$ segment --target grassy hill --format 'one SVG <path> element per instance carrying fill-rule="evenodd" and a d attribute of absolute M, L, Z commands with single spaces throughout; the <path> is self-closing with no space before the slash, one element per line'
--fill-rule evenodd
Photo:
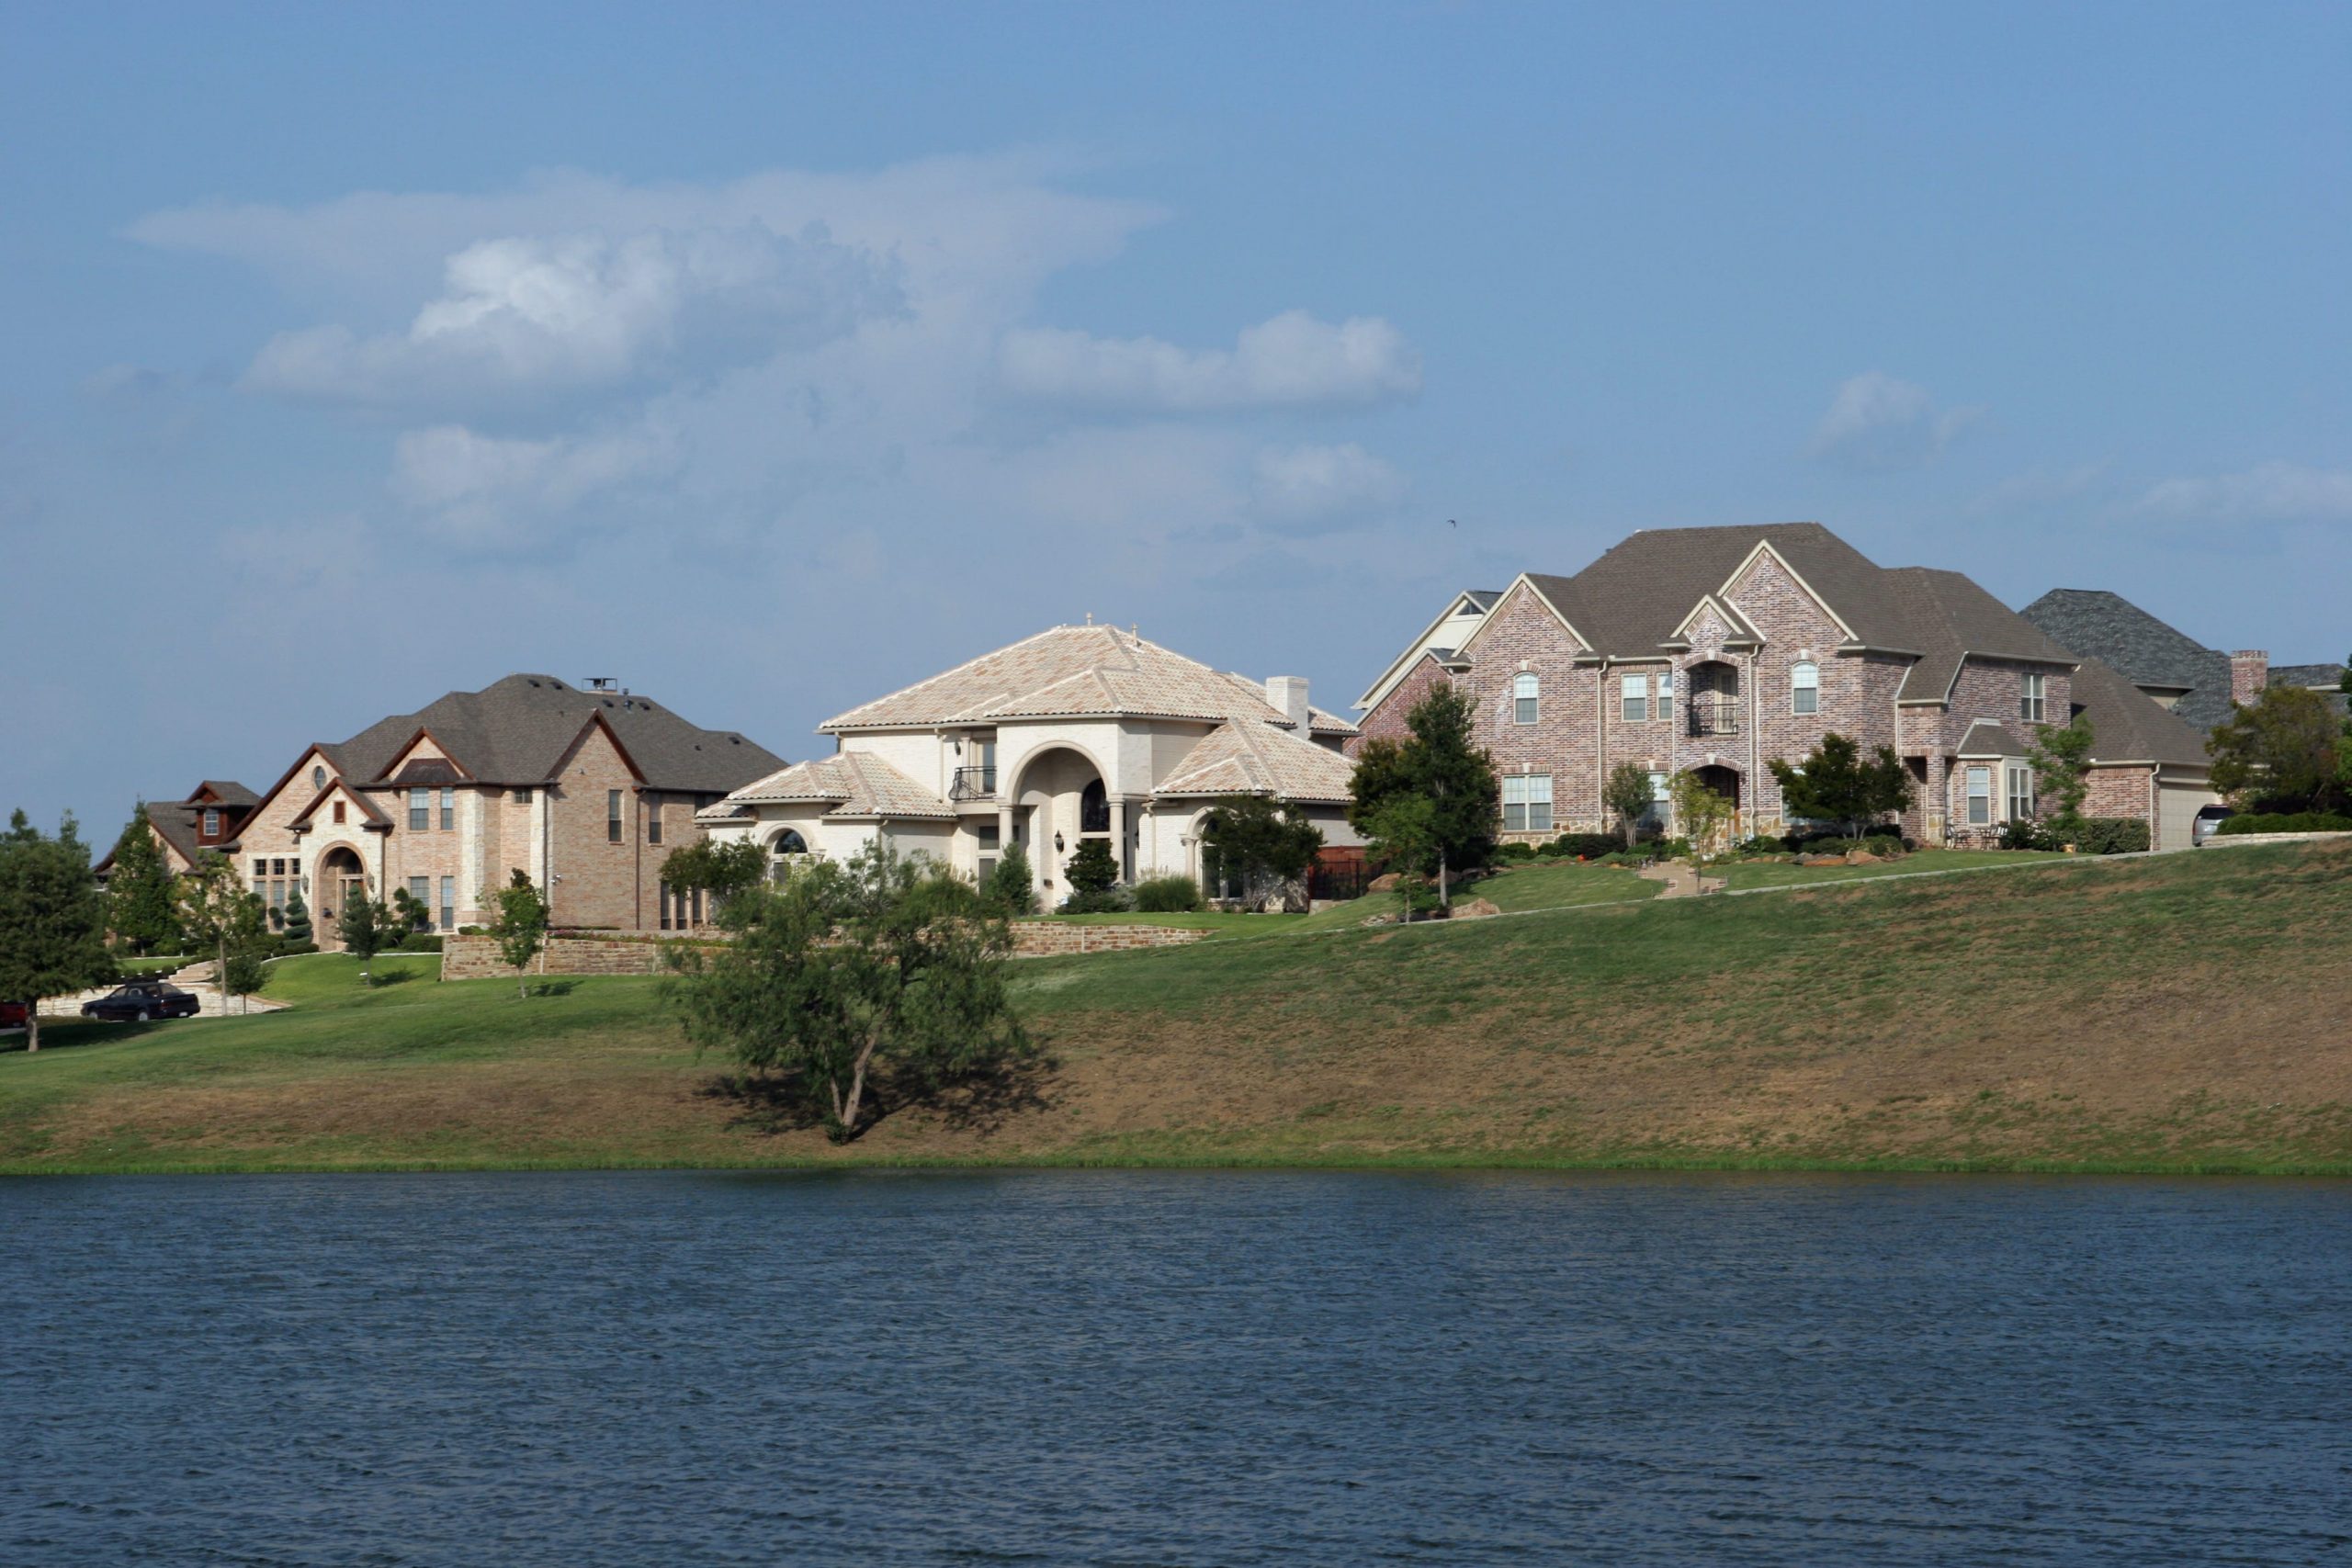
<path fill-rule="evenodd" d="M 2337 1020 L 2352 984 L 2352 852 L 2334 844 L 2238 848 L 2111 863 L 2074 860 L 1927 879 L 1874 877 L 1751 896 L 1656 902 L 1623 871 L 1571 866 L 1513 874 L 1481 889 L 1518 915 L 1474 923 L 1363 930 L 1345 918 L 1246 928 L 1193 947 L 1023 963 L 1016 986 L 1050 1061 L 1023 1079 L 927 1105 L 901 1104 L 846 1151 L 728 1089 L 724 1062 L 694 1059 L 662 1013 L 654 981 L 583 977 L 522 1001 L 505 981 L 438 984 L 427 958 L 379 960 L 392 982 L 363 992 L 348 959 L 288 960 L 271 983 L 296 1009 L 250 1020 L 55 1028 L 40 1055 L 0 1054 L 0 1168 L 17 1170 L 888 1162 L 1684 1165 L 2352 1171 L 2352 1035 Z"/>

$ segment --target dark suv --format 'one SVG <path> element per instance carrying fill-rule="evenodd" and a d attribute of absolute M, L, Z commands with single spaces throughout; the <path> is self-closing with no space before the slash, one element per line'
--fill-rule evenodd
<path fill-rule="evenodd" d="M 20 1002 L 0 1001 L 0 1031 L 17 1029 L 27 1027 L 29 1010 L 28 1004 Z"/>
<path fill-rule="evenodd" d="M 145 1022 L 151 1020 L 196 1016 L 199 1010 L 198 998 L 161 979 L 133 980 L 107 996 L 83 1004 L 80 1010 L 83 1016 L 104 1021 Z"/>

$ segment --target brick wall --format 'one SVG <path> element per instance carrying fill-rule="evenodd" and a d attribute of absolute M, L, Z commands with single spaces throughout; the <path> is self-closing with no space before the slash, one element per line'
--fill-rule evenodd
<path fill-rule="evenodd" d="M 2104 766 L 2090 769 L 2084 811 L 2086 816 L 2152 820 L 2153 769 L 2145 766 Z"/>
<path fill-rule="evenodd" d="M 1575 666 L 1580 647 L 1540 597 L 1521 583 L 1495 606 L 1476 640 L 1473 670 L 1462 678 L 1475 706 L 1474 736 L 1489 750 L 1498 773 L 1547 773 L 1552 776 L 1554 831 L 1598 818 L 1599 684 L 1594 671 Z M 1517 723 L 1514 693 L 1515 678 L 1523 671 L 1537 676 L 1538 717 L 1534 724 Z"/>
<path fill-rule="evenodd" d="M 1357 755 L 1363 741 L 1377 736 L 1400 740 L 1408 735 L 1407 718 L 1413 707 L 1450 677 L 1444 668 L 1425 654 L 1411 671 L 1374 706 L 1367 710 L 1359 724 L 1359 733 L 1343 743 L 1343 750 L 1350 756 Z"/>

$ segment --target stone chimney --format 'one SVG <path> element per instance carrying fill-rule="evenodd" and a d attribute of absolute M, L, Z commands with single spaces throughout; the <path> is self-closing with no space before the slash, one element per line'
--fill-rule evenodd
<path fill-rule="evenodd" d="M 1275 676 L 1266 681 L 1266 695 L 1269 705 L 1285 716 L 1298 739 L 1310 739 L 1310 712 L 1308 701 L 1308 682 L 1306 678 L 1291 676 Z"/>
<path fill-rule="evenodd" d="M 2265 650 L 2238 650 L 2231 654 L 2232 698 L 2237 704 L 2250 705 L 2257 701 L 2268 682 L 2268 659 Z"/>

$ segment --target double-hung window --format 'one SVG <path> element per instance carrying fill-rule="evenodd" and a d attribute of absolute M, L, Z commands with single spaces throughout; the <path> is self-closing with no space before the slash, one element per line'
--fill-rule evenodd
<path fill-rule="evenodd" d="M 1552 828 L 1552 776 L 1547 773 L 1532 774 L 1507 774 L 1502 778 L 1503 824 L 1505 831 L 1549 832 Z"/>
<path fill-rule="evenodd" d="M 207 808 L 202 815 L 202 835 L 209 839 L 220 837 L 221 825 L 221 813 L 217 809 Z"/>
<path fill-rule="evenodd" d="M 2031 820 L 2035 814 L 2034 775 L 2030 765 L 2018 762 L 2010 762 L 2006 765 L 2007 819 L 2013 821 Z"/>
<path fill-rule="evenodd" d="M 1621 713 L 1623 720 L 1627 723 L 1645 722 L 1648 716 L 1648 674 L 1627 674 L 1621 679 Z"/>
<path fill-rule="evenodd" d="M 1675 673 L 1669 669 L 1657 676 L 1657 718 L 1663 723 L 1671 723 L 1675 692 Z"/>
<path fill-rule="evenodd" d="M 1808 661 L 1797 663 L 1792 670 L 1792 713 L 1801 716 L 1815 715 L 1819 710 L 1819 670 L 1816 664 Z"/>
<path fill-rule="evenodd" d="M 1970 826 L 1987 826 L 1992 821 L 1992 795 L 1991 769 L 1986 766 L 1970 766 L 1966 771 L 1966 817 Z"/>
<path fill-rule="evenodd" d="M 418 930 L 429 930 L 431 919 L 429 901 L 431 897 L 431 879 L 426 876 L 413 876 L 408 879 L 408 889 L 413 907 L 413 919 Z"/>
<path fill-rule="evenodd" d="M 2045 677 L 2040 673 L 2026 673 L 2021 676 L 2020 701 L 2020 716 L 2025 721 L 2038 724 L 2045 720 Z"/>
<path fill-rule="evenodd" d="M 1643 822 L 1662 828 L 1668 820 L 1671 799 L 1670 774 L 1661 771 L 1652 771 L 1648 775 L 1650 789 L 1650 802 L 1643 816 Z"/>
<path fill-rule="evenodd" d="M 439 826 L 442 830 L 453 830 L 455 827 L 455 792 L 452 786 L 442 786 L 439 795 Z"/>
<path fill-rule="evenodd" d="M 647 842 L 650 845 L 660 845 L 663 843 L 663 825 L 662 813 L 662 798 L 659 794 L 650 794 L 646 796 L 647 813 Z"/>
<path fill-rule="evenodd" d="M 1534 725 L 1540 721 L 1540 679 L 1535 673 L 1521 672 L 1514 677 L 1513 685 L 1514 722 L 1520 725 Z"/>
<path fill-rule="evenodd" d="M 429 829 L 431 816 L 431 791 L 423 785 L 411 788 L 409 805 L 409 829 L 413 831 L 424 831 Z"/>
<path fill-rule="evenodd" d="M 439 928 L 446 932 L 454 929 L 455 892 L 455 878 L 446 875 L 439 878 Z"/>
<path fill-rule="evenodd" d="M 608 790 L 608 842 L 617 844 L 624 841 L 624 825 L 622 807 L 623 792 L 619 790 Z"/>

